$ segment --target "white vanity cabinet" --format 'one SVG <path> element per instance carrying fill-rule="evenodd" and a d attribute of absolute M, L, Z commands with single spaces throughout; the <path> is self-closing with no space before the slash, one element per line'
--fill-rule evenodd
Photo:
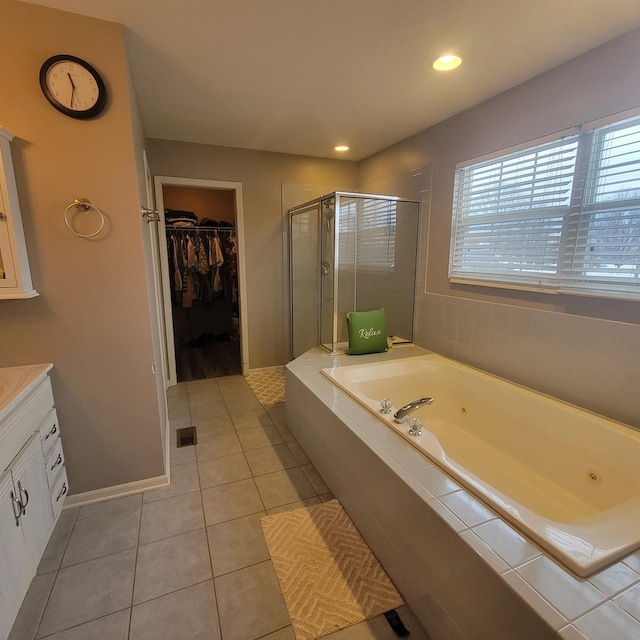
<path fill-rule="evenodd" d="M 29 298 L 39 295 L 32 284 L 16 184 L 11 152 L 10 143 L 14 136 L 5 129 L 0 126 L 0 299 Z"/>
<path fill-rule="evenodd" d="M 6 640 L 30 583 L 34 576 L 60 511 L 67 486 L 64 458 L 49 376 L 50 365 L 34 365 L 0 369 L 0 640 Z"/>

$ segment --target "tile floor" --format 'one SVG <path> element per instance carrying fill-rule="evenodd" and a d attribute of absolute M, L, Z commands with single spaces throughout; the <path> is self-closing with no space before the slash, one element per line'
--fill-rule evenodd
<path fill-rule="evenodd" d="M 294 640 L 294 634 L 260 526 L 260 516 L 324 501 L 333 496 L 285 425 L 284 403 L 263 408 L 241 375 L 183 383 L 168 390 L 171 427 L 171 486 L 161 489 L 63 511 L 8 640 L 234 640 Z M 397 637 L 382 616 L 327 636 L 331 640 L 391 640 Z M 179 449 L 175 447 L 176 429 L 194 424 L 198 430 L 198 445 Z M 398 611 L 415 640 L 428 639 L 409 610 L 404 606 Z"/>

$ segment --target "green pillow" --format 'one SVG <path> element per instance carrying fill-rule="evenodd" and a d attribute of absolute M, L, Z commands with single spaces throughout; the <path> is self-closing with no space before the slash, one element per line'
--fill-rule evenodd
<path fill-rule="evenodd" d="M 346 316 L 349 340 L 349 345 L 348 354 L 356 355 L 381 352 L 386 351 L 388 347 L 387 342 L 386 315 L 383 309 L 378 310 L 355 312 L 349 312 Z"/>

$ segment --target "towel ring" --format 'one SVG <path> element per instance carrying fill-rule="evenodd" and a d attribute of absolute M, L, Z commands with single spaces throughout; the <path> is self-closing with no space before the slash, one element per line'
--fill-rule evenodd
<path fill-rule="evenodd" d="M 103 213 L 86 198 L 75 198 L 73 202 L 65 209 L 64 216 L 64 220 L 66 225 L 71 232 L 77 236 L 83 238 L 91 238 L 96 236 L 103 230 L 105 223 L 105 217 Z M 100 223 L 99 228 L 95 232 L 88 234 L 82 234 L 76 231 L 72 226 L 68 216 L 69 212 L 72 208 L 76 208 L 84 212 L 88 211 L 92 209 L 96 211 L 100 217 Z"/>

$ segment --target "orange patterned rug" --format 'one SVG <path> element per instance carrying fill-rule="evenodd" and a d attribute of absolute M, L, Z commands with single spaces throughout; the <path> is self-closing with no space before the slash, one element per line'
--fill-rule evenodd
<path fill-rule="evenodd" d="M 245 378 L 260 403 L 264 406 L 285 402 L 285 380 L 284 369 L 264 372 L 250 373 Z"/>
<path fill-rule="evenodd" d="M 378 615 L 402 605 L 402 598 L 338 501 L 332 500 L 322 504 L 268 516 L 261 518 L 262 527 L 290 616 L 297 640 L 312 640 Z"/>

